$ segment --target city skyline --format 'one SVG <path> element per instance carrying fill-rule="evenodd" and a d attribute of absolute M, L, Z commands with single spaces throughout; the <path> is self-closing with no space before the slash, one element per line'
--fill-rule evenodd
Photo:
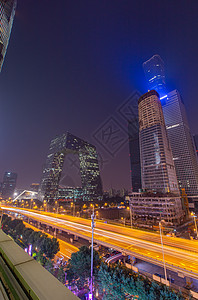
<path fill-rule="evenodd" d="M 196 66 L 195 45 L 192 49 L 186 34 L 184 43 L 183 38 L 180 34 L 181 28 L 185 28 L 186 32 L 191 32 L 192 27 L 196 24 L 195 12 L 196 5 L 191 7 L 183 6 L 172 6 L 169 12 L 169 4 L 159 4 L 152 11 L 150 6 L 144 0 L 145 12 L 141 11 L 140 4 L 133 5 L 127 1 L 128 11 L 118 0 L 113 4 L 114 14 L 111 14 L 112 4 L 107 5 L 105 15 L 104 10 L 105 3 L 101 2 L 94 6 L 88 0 L 90 14 L 80 5 L 77 12 L 72 4 L 67 5 L 62 1 L 62 12 L 55 10 L 52 1 L 48 2 L 47 9 L 45 3 L 33 2 L 25 3 L 19 0 L 11 38 L 1 75 L 2 104 L 1 117 L 1 128 L 6 128 L 0 132 L 3 146 L 0 151 L 2 170 L 2 176 L 5 171 L 10 170 L 18 173 L 18 187 L 25 187 L 34 182 L 39 182 L 43 163 L 45 159 L 47 148 L 52 136 L 68 130 L 97 146 L 98 151 L 102 153 L 103 165 L 101 171 L 104 184 L 104 189 L 125 187 L 129 190 L 131 186 L 128 142 L 113 156 L 102 150 L 93 137 L 94 133 L 125 101 L 134 90 L 138 90 L 143 94 L 147 89 L 146 82 L 142 68 L 142 63 L 158 52 L 165 62 L 165 71 L 169 90 L 178 89 L 183 96 L 193 133 L 197 134 L 197 121 L 196 116 L 197 104 L 194 100 L 196 96 Z M 149 29 L 140 24 L 140 13 L 149 22 L 146 11 L 157 16 L 151 25 Z M 190 10 L 191 14 L 188 24 L 180 23 L 180 29 L 175 21 L 179 18 L 179 14 Z M 169 36 L 164 22 L 165 12 L 169 13 L 169 18 L 172 25 L 172 31 Z M 56 26 L 50 21 L 52 15 L 60 30 L 56 35 Z M 124 129 L 128 126 L 125 121 L 121 122 L 116 114 L 115 119 L 119 121 Z M 158 24 L 163 34 L 163 39 L 159 33 Z M 52 45 L 51 38 L 52 33 L 55 39 Z M 81 52 L 76 48 L 77 45 L 81 45 Z M 35 13 L 38 21 L 34 24 Z M 68 8 L 73 12 L 68 16 Z M 156 41 L 150 38 L 155 35 Z M 45 9 L 45 16 L 41 13 Z M 69 30 L 73 32 L 72 38 Z M 130 14 L 134 15 L 133 21 Z M 78 22 L 73 22 L 77 18 Z"/>

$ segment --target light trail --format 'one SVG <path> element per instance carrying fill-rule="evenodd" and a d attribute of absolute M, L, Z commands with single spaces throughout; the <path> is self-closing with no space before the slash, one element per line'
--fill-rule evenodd
<path fill-rule="evenodd" d="M 94 238 L 95 242 L 117 249 L 123 253 L 130 254 L 137 257 L 141 256 L 141 258 L 156 264 L 162 264 L 162 259 L 161 244 L 156 241 L 155 237 L 153 242 L 151 234 L 151 241 L 145 240 L 120 233 L 125 230 L 117 226 L 119 232 L 111 232 L 112 226 L 106 226 L 105 229 L 95 227 L 95 234 Z M 42 213 L 38 213 L 27 210 L 10 207 L 2 207 L 2 209 L 18 213 L 34 219 L 42 223 L 42 222 L 78 236 L 85 237 L 83 238 L 91 240 L 91 222 L 86 219 L 86 224 L 79 224 L 85 222 L 84 219 L 76 218 L 71 219 L 73 220 L 77 219 L 79 222 L 63 219 L 63 217 L 56 214 L 54 216 Z M 192 278 L 198 278 L 198 256 L 196 252 L 192 250 L 193 243 L 189 244 L 190 251 L 185 249 L 177 248 L 177 238 L 173 238 L 176 242 L 176 248 L 171 242 L 171 245 L 164 245 L 165 260 L 168 268 L 180 272 L 188 272 L 188 276 L 190 275 L 195 276 Z M 186 248 L 189 245 L 183 241 Z M 132 233 L 128 229 L 126 232 Z"/>

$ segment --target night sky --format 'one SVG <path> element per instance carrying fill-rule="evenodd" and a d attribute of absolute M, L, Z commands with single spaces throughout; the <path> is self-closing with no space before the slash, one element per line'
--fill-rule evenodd
<path fill-rule="evenodd" d="M 73 1 L 61 0 L 18 0 L 17 11 L 7 53 L 0 78 L 1 101 L 0 118 L 0 139 L 1 143 L 0 152 L 0 179 L 5 171 L 16 171 L 18 175 L 17 187 L 27 187 L 33 182 L 40 182 L 41 174 L 50 141 L 56 135 L 69 131 L 77 136 L 87 140 L 96 145 L 102 159 L 101 171 L 104 188 L 130 188 L 130 167 L 127 141 L 123 146 L 113 157 L 95 142 L 92 134 L 111 116 L 117 117 L 116 112 L 118 108 L 134 90 L 138 90 L 142 93 L 146 92 L 147 88 L 141 64 L 155 54 L 159 54 L 165 62 L 168 90 L 177 88 L 182 95 L 185 103 L 192 133 L 198 133 L 198 25 L 197 18 L 198 0 L 173 1 L 149 0 L 128 1 L 122 0 L 78 0 Z M 69 171 L 73 167 L 69 161 L 69 169 L 64 171 L 66 175 L 66 184 L 78 184 L 77 168 Z M 121 123 L 125 129 L 127 124 Z"/>

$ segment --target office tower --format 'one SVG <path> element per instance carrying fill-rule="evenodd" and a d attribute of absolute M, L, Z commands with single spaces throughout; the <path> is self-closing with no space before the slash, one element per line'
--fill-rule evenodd
<path fill-rule="evenodd" d="M 128 121 L 128 125 L 129 145 L 129 150 L 131 169 L 131 173 L 132 189 L 134 192 L 138 192 L 141 188 L 141 172 L 140 157 L 139 138 L 139 130 L 138 111 L 138 102 L 136 101 L 134 105 L 134 109 L 136 113 L 132 119 Z"/>
<path fill-rule="evenodd" d="M 92 145 L 73 135 L 69 133 L 67 133 L 53 139 L 50 144 L 49 152 L 48 153 L 46 163 L 43 170 L 43 174 L 39 190 L 40 199 L 46 201 L 51 204 L 57 197 L 58 190 L 65 157 L 69 153 L 73 153 L 78 154 L 80 163 L 81 182 L 84 195 L 83 198 L 85 200 L 93 200 L 102 198 L 102 185 L 99 168 L 97 154 L 95 146 Z"/>
<path fill-rule="evenodd" d="M 17 1 L 15 0 L 0 0 L 0 71 L 1 71 L 4 60 L 8 45 L 12 27 L 13 22 L 16 8 L 16 5 Z"/>
<path fill-rule="evenodd" d="M 177 194 L 179 193 L 173 158 L 172 153 L 167 135 L 162 109 L 161 103 L 159 98 L 159 94 L 154 90 L 148 92 L 139 98 L 138 105 L 139 116 L 140 146 L 141 171 L 142 181 L 142 188 L 148 190 L 165 193 L 170 192 Z"/>
<path fill-rule="evenodd" d="M 194 144 L 187 119 L 185 108 L 184 104 L 180 95 L 178 91 L 175 90 L 167 94 L 167 97 L 163 99 L 163 112 L 168 135 L 172 150 L 176 171 L 179 186 L 180 190 L 184 188 L 186 193 L 188 197 L 191 196 L 198 199 L 198 165 L 196 153 Z"/>
<path fill-rule="evenodd" d="M 143 63 L 143 67 L 149 90 L 156 90 L 160 96 L 160 98 L 166 95 L 165 73 L 164 63 L 160 56 L 158 55 L 154 55 L 154 56 L 150 58 L 150 59 Z"/>
<path fill-rule="evenodd" d="M 193 135 L 195 147 L 197 155 L 198 157 L 198 134 L 194 135 Z"/>
<path fill-rule="evenodd" d="M 2 190 L 2 197 L 5 198 L 13 197 L 14 191 L 16 187 L 17 173 L 9 172 L 5 172 L 3 179 Z"/>

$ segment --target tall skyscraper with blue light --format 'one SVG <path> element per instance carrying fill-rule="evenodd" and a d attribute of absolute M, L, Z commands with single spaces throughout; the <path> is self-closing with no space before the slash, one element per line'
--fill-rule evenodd
<path fill-rule="evenodd" d="M 185 108 L 184 103 L 181 96 L 177 90 L 167 92 L 165 82 L 165 78 L 164 63 L 159 55 L 155 55 L 143 64 L 144 71 L 146 76 L 147 84 L 149 89 L 153 88 L 160 94 L 160 98 L 162 106 L 165 123 L 173 155 L 173 158 L 175 166 L 178 183 L 180 190 L 185 189 L 187 196 L 198 200 L 198 165 L 195 148 L 193 140 L 188 122 Z"/>
<path fill-rule="evenodd" d="M 166 95 L 166 91 L 165 74 L 164 62 L 163 61 L 159 55 L 154 55 L 154 56 L 150 58 L 150 59 L 143 63 L 143 67 L 145 75 L 147 81 L 148 89 L 151 90 L 156 90 L 158 93 L 160 97 L 160 98 Z"/>
<path fill-rule="evenodd" d="M 17 1 L 15 0 L 0 0 L 0 71 L 1 71 L 3 64 L 9 41 L 10 36 L 14 18 L 15 14 L 16 7 Z"/>

